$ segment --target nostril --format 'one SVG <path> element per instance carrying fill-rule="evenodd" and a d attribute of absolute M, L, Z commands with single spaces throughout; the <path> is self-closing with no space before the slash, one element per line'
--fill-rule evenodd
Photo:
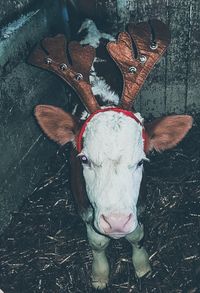
<path fill-rule="evenodd" d="M 129 214 L 129 215 L 126 222 L 125 221 L 124 227 L 132 220 L 133 216 L 133 214 Z"/>
<path fill-rule="evenodd" d="M 105 217 L 107 216 L 101 215 L 100 220 L 100 225 L 101 229 L 105 232 L 109 232 L 112 228 L 112 227 L 107 218 Z"/>

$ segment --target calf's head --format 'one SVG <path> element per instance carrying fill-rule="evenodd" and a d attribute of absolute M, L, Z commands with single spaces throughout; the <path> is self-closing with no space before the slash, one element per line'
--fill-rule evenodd
<path fill-rule="evenodd" d="M 71 141 L 77 149 L 78 157 L 82 164 L 87 194 L 94 212 L 94 225 L 99 232 L 114 238 L 122 237 L 132 232 L 137 227 L 137 213 L 136 208 L 143 171 L 143 163 L 148 152 L 154 149 L 160 151 L 173 147 L 183 138 L 192 125 L 192 117 L 185 115 L 178 115 L 164 117 L 144 126 L 140 114 L 131 112 L 134 99 L 144 82 L 151 69 L 164 52 L 170 40 L 169 33 L 165 25 L 159 21 L 153 20 L 149 27 L 149 23 L 141 23 L 137 25 L 129 25 L 129 33 L 120 33 L 116 42 L 109 42 L 107 48 L 110 55 L 122 72 L 124 84 L 121 101 L 118 108 L 101 108 L 97 102 L 92 92 L 92 88 L 89 82 L 89 72 L 95 56 L 93 47 L 88 46 L 82 47 L 77 43 L 73 42 L 68 45 L 72 65 L 67 58 L 65 40 L 63 36 L 58 36 L 54 38 L 48 38 L 44 40 L 41 47 L 36 48 L 29 60 L 33 64 L 57 74 L 76 90 L 90 115 L 84 124 L 80 126 L 78 119 L 58 108 L 52 106 L 40 105 L 36 107 L 35 115 L 41 127 L 49 138 L 62 145 Z"/>
<path fill-rule="evenodd" d="M 185 135 L 192 125 L 192 120 L 190 116 L 184 115 L 177 115 L 165 117 L 143 126 L 140 114 L 129 112 L 114 108 L 107 111 L 97 112 L 93 115 L 89 122 L 85 124 L 81 130 L 79 127 L 76 118 L 60 109 L 52 106 L 40 105 L 36 107 L 35 114 L 40 125 L 46 134 L 53 140 L 62 145 L 71 141 L 75 146 L 81 138 L 81 147 L 78 145 L 79 152 L 78 157 L 82 164 L 87 194 L 94 211 L 94 226 L 100 232 L 114 238 L 122 237 L 132 232 L 137 227 L 137 213 L 136 206 L 139 193 L 143 170 L 143 161 L 147 159 L 146 155 L 150 150 L 155 149 L 161 151 L 168 149 L 176 145 Z"/>

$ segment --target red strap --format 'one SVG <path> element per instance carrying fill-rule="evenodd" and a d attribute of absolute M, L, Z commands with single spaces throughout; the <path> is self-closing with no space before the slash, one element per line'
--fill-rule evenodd
<path fill-rule="evenodd" d="M 146 150 L 146 143 L 147 137 L 145 129 L 143 126 L 143 125 L 139 119 L 138 119 L 134 113 L 127 110 L 126 110 L 119 108 L 114 108 L 110 107 L 108 108 L 100 109 L 94 112 L 87 118 L 82 127 L 78 135 L 76 145 L 77 145 L 77 149 L 79 153 L 80 153 L 82 149 L 82 145 L 83 135 L 85 131 L 88 124 L 95 115 L 99 113 L 105 112 L 112 111 L 120 113 L 122 113 L 127 116 L 132 118 L 133 119 L 139 124 L 143 127 L 142 134 L 142 135 L 144 142 L 144 150 Z"/>

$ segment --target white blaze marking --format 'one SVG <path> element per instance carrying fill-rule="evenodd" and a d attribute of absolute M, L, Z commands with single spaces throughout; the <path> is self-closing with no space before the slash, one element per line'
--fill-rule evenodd
<path fill-rule="evenodd" d="M 142 175 L 143 168 L 137 166 L 138 162 L 146 158 L 143 148 L 142 127 L 133 119 L 124 115 L 124 114 L 110 111 L 110 112 L 97 113 L 89 123 L 84 134 L 83 148 L 83 152 L 91 162 L 89 166 L 85 165 L 83 170 L 86 183 L 86 187 L 89 199 L 95 210 L 95 215 L 94 224 L 98 229 L 98 222 L 101 214 L 116 213 L 128 214 L 133 213 L 135 220 L 135 229 L 137 225 L 136 207 Z M 141 118 L 139 114 L 136 115 Z"/>

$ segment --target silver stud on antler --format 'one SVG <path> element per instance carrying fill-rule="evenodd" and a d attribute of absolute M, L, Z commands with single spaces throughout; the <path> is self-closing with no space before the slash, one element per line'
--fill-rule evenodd
<path fill-rule="evenodd" d="M 60 69 L 63 71 L 64 71 L 68 68 L 67 64 L 63 63 L 60 65 Z"/>
<path fill-rule="evenodd" d="M 83 79 L 83 75 L 81 73 L 77 73 L 75 76 L 75 79 L 78 81 Z"/>
<path fill-rule="evenodd" d="M 130 68 L 129 66 L 129 72 L 132 73 L 136 73 L 137 72 L 137 68 L 135 66 L 131 66 Z"/>
<path fill-rule="evenodd" d="M 147 60 L 147 57 L 144 55 L 142 55 L 139 57 L 140 63 L 144 64 Z"/>
<path fill-rule="evenodd" d="M 150 45 L 150 49 L 155 50 L 158 48 L 158 44 L 156 42 L 152 42 Z"/>
<path fill-rule="evenodd" d="M 49 65 L 53 63 L 52 62 L 53 60 L 51 58 L 47 57 L 45 59 L 45 63 Z"/>

